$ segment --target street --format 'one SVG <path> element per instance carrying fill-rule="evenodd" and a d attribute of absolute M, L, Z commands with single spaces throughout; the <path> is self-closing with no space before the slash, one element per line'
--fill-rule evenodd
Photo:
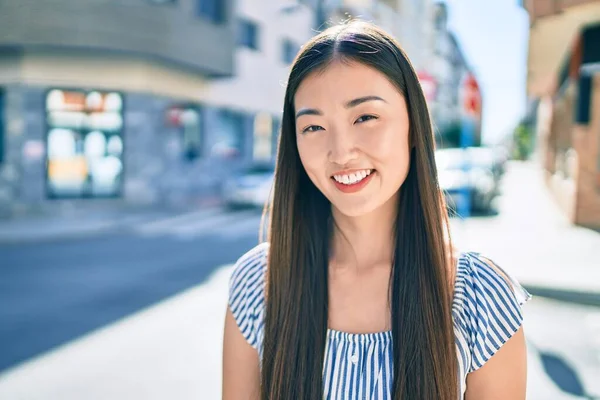
<path fill-rule="evenodd" d="M 0 286 L 0 398 L 48 398 L 77 399 L 85 388 L 85 398 L 220 398 L 220 353 L 222 328 L 231 263 L 258 242 L 259 210 L 228 211 L 219 207 L 138 222 L 115 233 L 105 232 L 92 237 L 1 244 L 0 249 L 3 277 Z M 560 383 L 573 392 L 600 395 L 600 386 L 596 378 L 600 375 L 600 308 L 566 303 L 535 296 L 525 307 L 525 329 L 529 350 L 529 399 L 577 399 L 561 392 L 549 375 L 565 376 L 553 360 L 557 358 L 574 367 L 577 376 Z M 521 259 L 532 260 L 525 253 L 543 254 L 541 246 L 523 245 L 523 238 L 541 232 L 548 237 L 553 236 L 547 214 L 527 211 L 528 204 L 546 204 L 531 198 L 545 195 L 530 184 L 527 202 L 522 200 L 518 187 L 532 178 L 529 170 L 516 166 L 507 173 L 504 194 L 498 203 L 498 214 L 452 221 L 456 242 L 462 247 L 489 254 L 525 284 L 539 276 L 544 285 L 560 280 L 559 267 L 548 261 L 541 263 L 517 263 Z M 565 237 L 564 242 L 572 249 L 585 252 L 593 241 Z M 519 224 L 526 213 L 533 227 L 525 229 Z M 573 274 L 581 276 L 584 272 L 572 263 Z M 37 389 L 30 387 L 29 381 L 38 382 Z M 592 286 L 583 278 L 582 287 Z M 580 268 L 590 268 L 584 262 Z"/>
<path fill-rule="evenodd" d="M 138 226 L 139 232 L 82 239 L 12 245 L 0 245 L 0 256 L 3 268 L 0 284 L 0 320 L 0 370 L 4 369 L 146 307 L 188 288 L 202 283 L 217 266 L 233 262 L 246 250 L 258 243 L 259 211 L 244 211 L 229 213 L 224 211 L 218 215 L 197 215 L 198 220 L 188 215 L 184 220 L 164 221 L 160 226 L 155 223 Z"/>

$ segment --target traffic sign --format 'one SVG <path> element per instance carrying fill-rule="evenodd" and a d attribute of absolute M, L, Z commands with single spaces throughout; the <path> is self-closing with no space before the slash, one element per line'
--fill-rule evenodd
<path fill-rule="evenodd" d="M 462 83 L 461 88 L 462 96 L 463 111 L 467 116 L 472 117 L 479 117 L 481 114 L 481 93 L 479 85 L 473 74 L 467 73 Z"/>

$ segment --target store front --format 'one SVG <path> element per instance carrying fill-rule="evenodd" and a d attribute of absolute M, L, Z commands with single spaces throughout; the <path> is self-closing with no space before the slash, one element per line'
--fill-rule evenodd
<path fill-rule="evenodd" d="M 51 89 L 46 93 L 45 100 L 46 126 L 45 132 L 46 150 L 46 193 L 48 198 L 118 197 L 122 194 L 123 158 L 124 149 L 123 134 L 123 96 L 116 92 Z"/>

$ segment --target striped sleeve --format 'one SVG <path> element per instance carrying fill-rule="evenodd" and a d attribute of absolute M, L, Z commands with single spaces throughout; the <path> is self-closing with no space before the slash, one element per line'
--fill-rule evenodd
<path fill-rule="evenodd" d="M 469 253 L 468 271 L 465 277 L 464 296 L 465 315 L 468 319 L 471 358 L 470 373 L 482 367 L 519 329 L 523 323 L 522 306 L 532 297 L 514 278 L 499 267 L 492 261 L 476 253 Z"/>
<path fill-rule="evenodd" d="M 234 267 L 229 283 L 229 294 L 228 303 L 236 323 L 247 342 L 254 348 L 259 350 L 259 337 L 258 333 L 259 323 L 258 318 L 262 307 L 264 307 L 264 275 L 266 271 L 267 257 L 267 243 L 262 243 L 249 251 L 239 258 Z"/>

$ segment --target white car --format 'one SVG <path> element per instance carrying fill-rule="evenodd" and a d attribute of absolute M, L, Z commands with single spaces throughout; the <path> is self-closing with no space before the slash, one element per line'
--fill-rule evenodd
<path fill-rule="evenodd" d="M 488 212 L 492 209 L 493 200 L 499 194 L 499 183 L 502 174 L 494 172 L 498 169 L 494 149 L 483 147 L 479 148 L 474 147 L 466 149 L 458 148 L 437 149 L 435 155 L 440 187 L 446 195 L 449 205 L 454 209 L 460 200 L 465 188 L 471 196 L 470 201 L 472 210 Z"/>
<path fill-rule="evenodd" d="M 271 163 L 258 163 L 241 173 L 230 178 L 224 183 L 223 190 L 223 198 L 225 205 L 231 208 L 250 207 L 262 208 L 266 203 L 270 201 L 270 197 L 274 179 L 274 165 Z"/>

